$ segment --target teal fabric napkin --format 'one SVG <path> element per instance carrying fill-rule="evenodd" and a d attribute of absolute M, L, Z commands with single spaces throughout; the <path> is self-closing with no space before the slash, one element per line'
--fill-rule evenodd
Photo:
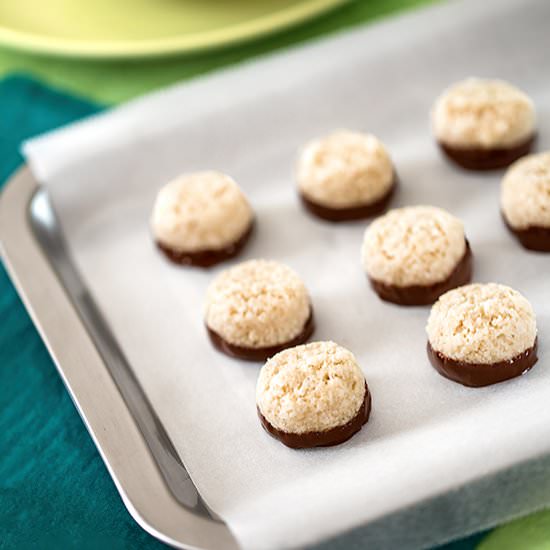
<path fill-rule="evenodd" d="M 9 280 L 4 268 L 0 267 L 0 548 L 133 548 L 161 548 L 165 547 L 142 530 L 128 514 L 40 338 Z M 45 88 L 32 80 L 20 77 L 10 77 L 0 83 L 0 182 L 4 182 L 22 162 L 18 149 L 22 140 L 98 111 L 99 107 Z"/>
<path fill-rule="evenodd" d="M 0 266 L 0 549 L 45 548 L 151 549 L 165 547 L 139 527 L 127 512 L 95 447 L 73 405 L 40 338 L 9 280 L 4 268 Z M 98 111 L 101 107 L 47 88 L 28 78 L 16 76 L 0 81 L 0 182 L 4 183 L 23 161 L 18 152 L 21 141 L 31 136 L 60 126 Z M 467 550 L 475 547 L 482 536 L 478 535 L 444 547 L 448 550 Z"/>

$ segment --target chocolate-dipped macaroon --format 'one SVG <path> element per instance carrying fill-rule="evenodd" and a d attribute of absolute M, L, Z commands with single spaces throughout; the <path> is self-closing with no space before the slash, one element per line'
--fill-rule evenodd
<path fill-rule="evenodd" d="M 336 445 L 347 440 L 360 430 L 370 417 L 371 397 L 363 374 L 352 352 L 332 342 L 315 342 L 288 349 L 272 357 L 261 369 L 257 383 L 256 398 L 258 415 L 263 426 L 270 434 L 288 447 L 301 448 Z"/>
<path fill-rule="evenodd" d="M 536 119 L 534 105 L 530 98 L 519 89 L 504 81 L 474 78 L 470 78 L 452 85 L 437 100 L 432 112 L 432 127 L 439 145 L 448 158 L 464 168 L 471 170 L 489 170 L 505 167 L 530 151 L 536 137 Z"/>
<path fill-rule="evenodd" d="M 424 305 L 433 303 L 440 295 L 452 288 L 468 283 L 472 273 L 472 256 L 469 245 L 465 237 L 463 223 L 457 218 L 442 209 L 430 206 L 416 206 L 395 209 L 373 221 L 365 232 L 362 250 L 362 262 L 372 287 L 383 300 L 401 305 Z"/>
<path fill-rule="evenodd" d="M 546 152 L 527 156 L 514 163 L 508 170 L 503 179 L 501 187 L 501 207 L 503 217 L 508 228 L 518 239 L 525 248 L 537 251 L 550 252 L 550 152 Z"/>
<path fill-rule="evenodd" d="M 152 214 L 151 225 L 154 238 L 159 249 L 172 261 L 179 264 L 207 267 L 236 256 L 244 246 L 253 228 L 253 212 L 246 198 L 240 188 L 229 176 L 212 171 L 183 175 L 162 187 L 157 196 Z"/>
<path fill-rule="evenodd" d="M 467 386 L 478 387 L 494 384 L 524 374 L 537 362 L 537 329 L 535 315 L 529 301 L 518 292 L 507 286 L 493 283 L 468 285 L 447 292 L 433 305 L 426 328 L 428 339 L 428 354 L 430 361 L 439 373 L 452 380 Z"/>
<path fill-rule="evenodd" d="M 386 209 L 396 186 L 396 176 L 392 162 L 384 145 L 373 135 L 342 130 L 307 144 L 299 157 L 297 169 L 297 179 L 300 197 L 305 208 L 318 217 L 332 222 L 360 219 L 379 214 Z"/>
<path fill-rule="evenodd" d="M 312 305 L 306 287 L 298 275 L 287 266 L 274 261 L 252 260 L 237 265 L 223 272 L 217 276 L 208 289 L 205 320 L 207 331 L 214 346 L 228 355 L 245 360 L 264 361 L 285 348 L 303 343 L 311 336 L 314 328 Z"/>

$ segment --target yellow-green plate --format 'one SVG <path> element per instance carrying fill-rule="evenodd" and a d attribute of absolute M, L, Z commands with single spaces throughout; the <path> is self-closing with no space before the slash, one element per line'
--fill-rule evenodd
<path fill-rule="evenodd" d="M 273 32 L 301 22 L 346 1 L 341 0 L 0 0 L 0 43 L 10 46 L 34 52 L 77 57 L 113 58 L 154 56 L 188 52 L 230 44 Z"/>

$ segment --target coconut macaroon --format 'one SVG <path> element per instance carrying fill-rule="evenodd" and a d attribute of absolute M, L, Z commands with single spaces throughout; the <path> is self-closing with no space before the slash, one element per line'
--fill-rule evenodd
<path fill-rule="evenodd" d="M 371 407 L 371 397 L 363 374 L 352 352 L 332 342 L 315 342 L 285 350 L 272 357 L 261 369 L 257 383 L 256 398 L 258 414 L 264 428 L 273 436 L 289 447 L 300 448 L 335 445 L 344 442 L 361 429 L 368 419 Z"/>
<path fill-rule="evenodd" d="M 431 363 L 443 376 L 467 386 L 478 387 L 497 383 L 521 375 L 530 369 L 537 362 L 537 329 L 535 315 L 529 301 L 514 289 L 504 285 L 490 283 L 467 285 L 447 292 L 433 305 L 426 328 L 428 339 L 428 353 Z"/>
<path fill-rule="evenodd" d="M 392 162 L 384 145 L 373 135 L 341 130 L 323 138 L 310 142 L 303 150 L 299 158 L 296 175 L 300 196 L 305 207 L 316 216 L 331 221 L 341 221 L 364 218 L 382 212 L 386 207 L 393 193 L 396 183 L 396 176 Z"/>
<path fill-rule="evenodd" d="M 518 239 L 525 248 L 538 251 L 550 252 L 550 151 L 538 154 L 530 155 L 517 161 L 509 168 L 502 181 L 501 190 L 501 209 L 506 224 L 510 230 Z"/>
<path fill-rule="evenodd" d="M 231 356 L 247 360 L 262 361 L 287 347 L 304 343 L 311 335 L 314 329 L 312 305 L 306 287 L 298 275 L 287 266 L 274 261 L 252 260 L 237 265 L 219 274 L 211 284 L 207 292 L 205 322 L 211 341 L 217 349 Z"/>
<path fill-rule="evenodd" d="M 174 263 L 207 267 L 237 255 L 246 243 L 253 227 L 253 212 L 244 194 L 235 182 L 228 176 L 219 172 L 209 171 L 183 175 L 165 185 L 158 193 L 154 206 L 151 221 L 151 226 L 154 238 L 160 250 Z"/>
<path fill-rule="evenodd" d="M 431 206 L 416 206 L 395 209 L 376 219 L 365 231 L 362 249 L 362 262 L 372 287 L 383 300 L 402 305 L 423 305 L 432 303 L 442 294 L 452 288 L 469 282 L 472 274 L 472 256 L 469 245 L 465 237 L 463 223 L 445 210 Z"/>
<path fill-rule="evenodd" d="M 453 161 L 466 169 L 477 170 L 489 170 L 507 166 L 530 151 L 536 135 L 536 118 L 534 104 L 527 95 L 509 83 L 499 80 L 470 78 L 452 85 L 438 98 L 432 111 L 432 125 L 435 136 L 445 154 Z"/>

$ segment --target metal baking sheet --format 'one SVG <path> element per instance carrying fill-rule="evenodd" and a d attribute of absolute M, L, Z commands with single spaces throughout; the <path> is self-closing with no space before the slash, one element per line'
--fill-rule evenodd
<path fill-rule="evenodd" d="M 213 550 L 237 550 L 238 544 L 225 524 L 209 514 L 200 504 L 196 489 L 187 481 L 184 466 L 176 455 L 167 461 L 177 463 L 175 473 L 167 474 L 163 462 L 166 458 L 160 448 L 171 454 L 160 430 L 150 430 L 147 423 L 155 411 L 143 412 L 147 406 L 130 372 L 121 376 L 115 372 L 120 367 L 116 353 L 104 355 L 105 347 L 116 346 L 103 321 L 90 317 L 86 320 L 86 308 L 95 308 L 64 250 L 62 238 L 55 223 L 55 216 L 45 194 L 28 168 L 22 168 L 8 183 L 0 198 L 0 240 L 2 257 L 14 284 L 43 339 L 74 402 L 105 463 L 127 509 L 140 526 L 157 538 L 177 548 Z M 541 456 L 466 485 L 456 490 L 407 508 L 319 545 L 319 550 L 345 549 L 353 545 L 371 548 L 423 548 L 481 530 L 547 506 L 550 502 L 550 456 Z M 500 496 L 495 500 L 493 489 L 498 486 Z M 178 479 L 183 479 L 183 485 L 178 487 Z M 136 401 L 129 406 L 128 399 Z"/>

